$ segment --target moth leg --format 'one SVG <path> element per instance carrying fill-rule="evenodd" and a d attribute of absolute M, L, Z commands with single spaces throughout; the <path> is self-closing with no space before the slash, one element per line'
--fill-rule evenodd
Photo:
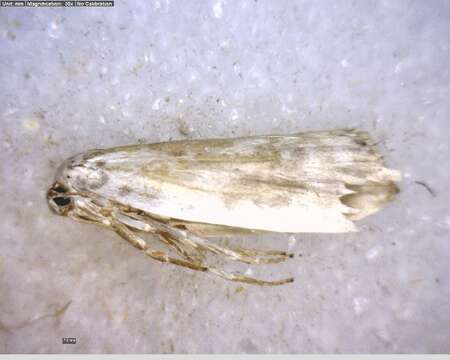
<path fill-rule="evenodd" d="M 283 251 L 271 250 L 262 250 L 226 247 L 213 243 L 186 230 L 179 229 L 173 226 L 158 221 L 147 215 L 141 215 L 129 213 L 123 211 L 115 215 L 123 218 L 129 226 L 136 228 L 136 220 L 140 224 L 138 228 L 140 230 L 157 233 L 162 241 L 173 248 L 186 258 L 192 261 L 192 257 L 197 257 L 200 261 L 204 260 L 203 251 L 208 251 L 218 255 L 223 255 L 228 258 L 250 264 L 259 264 L 278 263 L 293 257 L 293 254 L 287 253 Z M 196 251 L 197 256 L 191 255 L 190 259 L 188 253 L 183 249 L 181 245 Z M 146 225 L 150 230 L 144 230 Z M 134 220 L 130 222 L 130 217 Z"/>
<path fill-rule="evenodd" d="M 126 210 L 122 209 L 122 211 L 114 211 L 112 215 L 115 221 L 122 224 L 135 231 L 150 233 L 155 234 L 159 237 L 160 240 L 186 259 L 192 262 L 202 262 L 204 258 L 203 252 L 198 248 L 194 247 L 190 244 L 182 243 L 173 239 L 171 235 L 162 229 L 161 226 L 156 226 L 155 220 L 150 221 L 146 218 Z M 188 250 L 195 250 L 194 254 Z"/>
<path fill-rule="evenodd" d="M 189 232 L 161 224 L 160 227 L 164 225 L 164 233 L 168 234 L 173 240 L 180 242 L 199 250 L 203 249 L 211 252 L 217 255 L 223 255 L 233 260 L 235 260 L 250 264 L 259 264 L 278 263 L 286 260 L 293 255 L 285 252 L 277 251 L 254 251 L 250 249 L 229 248 L 216 244 L 210 242 Z M 264 256 L 271 256 L 268 258 L 264 258 Z"/>
<path fill-rule="evenodd" d="M 192 262 L 202 262 L 205 258 L 202 252 L 198 249 L 193 249 L 197 251 L 194 255 L 190 253 L 182 247 L 176 241 L 171 238 L 169 234 L 163 233 L 162 232 L 158 234 L 160 240 L 166 244 L 171 247 L 180 254 L 186 259 Z"/>
<path fill-rule="evenodd" d="M 281 252 L 277 254 L 272 254 L 268 255 L 261 252 L 254 252 L 248 249 L 232 248 L 225 247 L 217 244 L 214 244 L 202 239 L 202 243 L 198 242 L 199 238 L 195 237 L 199 246 L 217 255 L 223 255 L 233 260 L 235 260 L 250 264 L 262 264 L 277 263 L 282 262 L 288 259 L 291 255 Z M 265 258 L 264 256 L 271 256 Z"/>
<path fill-rule="evenodd" d="M 289 257 L 293 257 L 293 253 L 288 253 L 284 251 L 276 250 L 265 250 L 249 248 L 237 247 L 232 247 L 235 251 L 239 251 L 246 254 L 250 254 L 264 256 L 276 256 Z"/>
<path fill-rule="evenodd" d="M 293 257 L 295 255 L 284 251 L 274 250 L 266 250 L 246 248 L 240 247 L 230 246 L 229 249 L 235 252 L 240 253 L 246 256 L 255 257 L 274 257 L 270 259 L 261 259 L 261 263 L 276 263 L 281 262 Z"/>
<path fill-rule="evenodd" d="M 118 222 L 113 222 L 112 225 L 117 234 L 132 244 L 132 245 L 141 250 L 150 257 L 158 261 L 167 262 L 184 267 L 197 271 L 208 272 L 212 273 L 220 277 L 233 281 L 246 283 L 256 285 L 267 285 L 271 286 L 276 285 L 280 285 L 293 282 L 293 278 L 289 278 L 277 281 L 268 281 L 256 279 L 239 274 L 229 273 L 202 263 L 197 263 L 174 258 L 169 256 L 163 252 L 149 249 L 145 241 L 138 236 L 124 225 Z"/>
<path fill-rule="evenodd" d="M 256 285 L 265 285 L 272 286 L 281 285 L 294 282 L 294 278 L 288 278 L 280 280 L 271 281 L 261 280 L 245 276 L 245 275 L 234 273 L 229 273 L 219 269 L 211 267 L 208 267 L 208 271 L 220 277 L 228 280 Z"/>
<path fill-rule="evenodd" d="M 191 262 L 175 258 L 169 256 L 165 253 L 160 251 L 150 249 L 147 245 L 145 241 L 138 236 L 124 225 L 117 222 L 113 222 L 112 226 L 116 233 L 129 242 L 134 246 L 140 250 L 141 250 L 147 255 L 155 260 L 162 262 L 167 262 L 194 270 L 199 271 L 206 271 L 209 269 L 201 264 L 198 264 Z"/>
<path fill-rule="evenodd" d="M 276 281 L 272 281 L 260 280 L 236 273 L 230 273 L 205 264 L 204 266 L 208 272 L 210 272 L 222 278 L 232 281 L 241 282 L 250 284 L 264 286 L 262 285 L 272 286 L 281 285 L 293 282 L 294 278 L 288 278 Z M 194 243 L 194 249 L 198 250 L 205 248 L 216 254 L 220 253 L 232 258 L 232 259 L 254 264 L 255 259 L 247 260 L 250 258 L 241 258 L 243 257 L 235 258 L 240 255 L 234 250 L 221 247 L 215 244 L 210 244 L 207 247 L 202 244 Z M 167 232 L 163 232 L 160 237 L 164 235 L 165 238 L 171 238 L 175 241 L 177 240 L 183 243 L 192 244 L 192 240 L 188 239 L 187 236 L 176 236 L 173 239 L 174 234 Z M 272 262 L 279 262 L 286 259 L 256 259 L 257 263 L 264 263 L 261 261 Z M 279 256 L 280 252 L 284 256 L 289 256 L 286 253 L 277 251 L 269 251 L 272 256 L 272 252 Z M 209 248 L 210 245 L 214 245 L 214 248 Z M 203 240 L 194 235 L 192 235 L 196 238 Z M 253 250 L 247 249 L 245 251 L 251 251 Z M 267 252 L 263 251 L 264 255 Z M 256 251 L 257 252 L 261 253 L 261 251 Z M 244 254 L 248 256 L 250 254 Z"/>

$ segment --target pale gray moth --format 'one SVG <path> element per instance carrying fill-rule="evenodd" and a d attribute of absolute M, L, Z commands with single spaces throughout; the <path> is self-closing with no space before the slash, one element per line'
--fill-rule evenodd
<path fill-rule="evenodd" d="M 283 251 L 250 249 L 221 245 L 208 237 L 230 235 L 243 232 L 324 233 L 342 233 L 356 231 L 353 220 L 359 220 L 377 211 L 390 201 L 398 191 L 395 181 L 400 181 L 400 172 L 383 167 L 383 159 L 366 132 L 350 129 L 278 135 L 255 136 L 238 138 L 178 141 L 118 147 L 102 150 L 92 150 L 68 159 L 57 170 L 55 182 L 47 194 L 50 207 L 57 213 L 81 221 L 106 226 L 152 258 L 164 262 L 168 262 L 195 270 L 209 272 L 230 280 L 262 285 L 276 285 L 292 282 L 292 278 L 275 281 L 265 281 L 226 271 L 211 265 L 207 253 L 251 264 L 280 263 L 293 255 Z M 143 238 L 144 233 L 156 234 L 174 255 L 152 249 Z"/>

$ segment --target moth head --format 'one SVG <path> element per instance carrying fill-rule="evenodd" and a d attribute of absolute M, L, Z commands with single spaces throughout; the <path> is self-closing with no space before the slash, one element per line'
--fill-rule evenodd
<path fill-rule="evenodd" d="M 68 214 L 70 210 L 72 210 L 73 206 L 73 202 L 72 198 L 68 196 L 63 196 L 69 191 L 66 187 L 58 182 L 55 182 L 52 186 L 47 193 L 47 199 L 50 207 L 56 214 L 64 216 Z"/>
<path fill-rule="evenodd" d="M 68 159 L 61 164 L 57 171 L 54 183 L 47 193 L 47 198 L 50 208 L 57 214 L 71 217 L 77 219 L 84 218 L 99 217 L 96 206 L 93 202 L 93 198 L 100 201 L 101 197 L 95 195 L 95 190 L 103 186 L 108 180 L 108 176 L 102 168 L 102 162 L 95 159 L 95 155 L 99 153 L 98 150 L 74 156 Z"/>

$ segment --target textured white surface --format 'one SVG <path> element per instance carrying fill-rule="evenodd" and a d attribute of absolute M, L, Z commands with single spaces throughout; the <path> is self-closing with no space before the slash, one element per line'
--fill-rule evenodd
<path fill-rule="evenodd" d="M 450 91 L 450 4 L 445 1 L 252 1 L 117 1 L 114 9 L 0 9 L 0 159 L 0 352 L 184 352 L 449 352 L 450 314 L 449 244 L 450 208 L 448 195 Z M 44 197 L 60 161 L 86 149 L 181 138 L 202 138 L 313 130 L 351 126 L 365 129 L 378 138 L 388 165 L 405 173 L 398 200 L 383 211 L 360 223 L 361 233 L 346 235 L 273 235 L 232 239 L 239 244 L 289 248 L 301 255 L 281 266 L 254 267 L 247 271 L 262 277 L 296 276 L 295 284 L 282 287 L 262 288 L 241 285 L 151 261 L 111 232 L 51 214 Z M 61 345 L 61 337 L 77 337 L 77 345 Z M 247 267 L 230 264 L 228 268 L 246 271 Z M 431 192 L 415 181 L 428 183 Z"/>

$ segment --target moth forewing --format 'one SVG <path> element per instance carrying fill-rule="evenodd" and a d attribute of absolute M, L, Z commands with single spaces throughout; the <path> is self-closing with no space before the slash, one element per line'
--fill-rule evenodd
<path fill-rule="evenodd" d="M 249 263 L 269 263 L 283 261 L 290 255 L 280 251 L 261 251 L 250 249 L 233 249 L 219 245 L 199 236 L 202 231 L 229 233 L 236 231 L 264 231 L 294 233 L 338 233 L 355 231 L 353 222 L 379 210 L 392 199 L 398 190 L 395 184 L 400 178 L 400 172 L 384 168 L 382 157 L 376 150 L 367 133 L 355 130 L 334 130 L 286 135 L 274 135 L 239 138 L 180 141 L 119 147 L 103 150 L 92 150 L 69 159 L 58 170 L 55 183 L 48 195 L 52 208 L 63 215 L 112 227 L 116 232 L 155 259 L 170 262 L 201 271 L 210 271 L 227 279 L 258 284 L 277 284 L 291 281 L 269 282 L 253 279 L 237 274 L 228 274 L 207 264 L 206 252 Z M 154 233 L 182 259 L 173 258 L 166 254 L 150 250 L 146 242 L 139 237 L 140 233 Z"/>

